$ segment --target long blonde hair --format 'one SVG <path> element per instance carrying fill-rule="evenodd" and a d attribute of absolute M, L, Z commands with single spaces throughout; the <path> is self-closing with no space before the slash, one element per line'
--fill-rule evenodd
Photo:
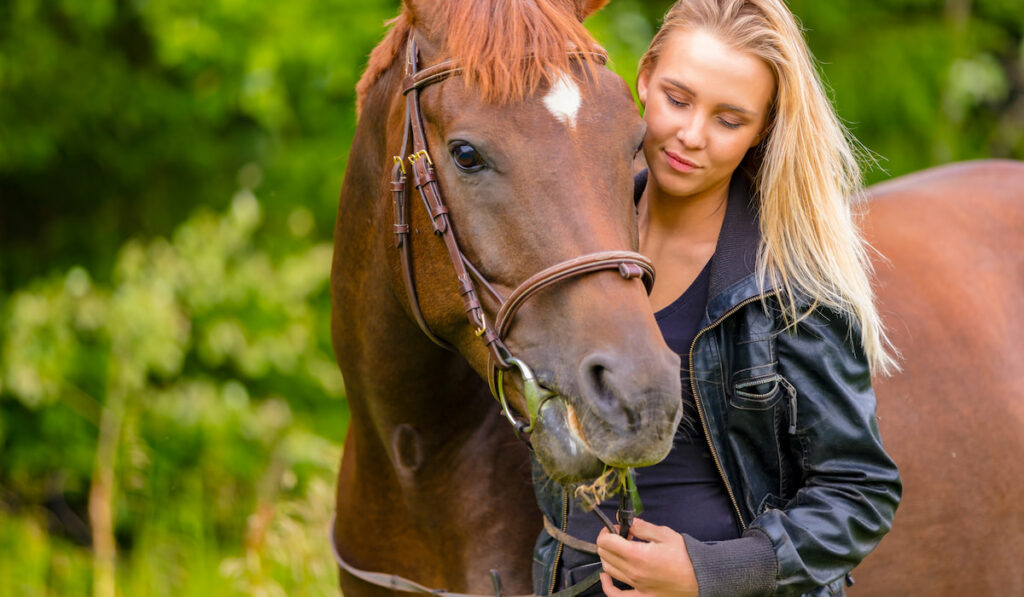
<path fill-rule="evenodd" d="M 782 0 L 679 0 L 670 10 L 639 65 L 639 74 L 653 69 L 671 33 L 681 30 L 709 32 L 729 45 L 760 57 L 772 70 L 776 83 L 776 94 L 770 109 L 766 138 L 744 160 L 754 169 L 753 180 L 758 195 L 762 240 L 756 269 L 762 285 L 769 284 L 781 290 L 785 320 L 793 325 L 819 304 L 844 312 L 859 328 L 863 347 L 874 372 L 889 373 L 899 368 L 876 309 L 870 279 L 873 271 L 865 243 L 854 220 L 850 203 L 861 196 L 861 175 L 856 149 L 859 145 L 838 118 L 828 98 L 798 23 Z M 799 296 L 809 297 L 812 307 L 801 310 Z"/>

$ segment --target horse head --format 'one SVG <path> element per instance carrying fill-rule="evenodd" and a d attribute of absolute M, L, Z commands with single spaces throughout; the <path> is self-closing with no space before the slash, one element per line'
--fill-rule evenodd
<path fill-rule="evenodd" d="M 628 274 L 629 268 L 608 267 L 553 283 L 533 292 L 501 331 L 493 330 L 500 300 L 538 272 L 583 256 L 635 250 L 638 245 L 631 164 L 644 136 L 644 126 L 625 82 L 603 66 L 600 51 L 582 27 L 581 20 L 605 2 L 579 0 L 515 4 L 517 15 L 499 14 L 486 2 L 436 2 L 408 0 L 379 52 L 411 60 L 422 73 L 451 58 L 455 68 L 416 87 L 407 77 L 391 99 L 386 146 L 395 159 L 395 179 L 419 159 L 435 182 L 447 213 L 419 200 L 412 181 L 405 185 L 410 209 L 408 232 L 397 241 L 411 244 L 411 291 L 406 291 L 397 251 L 391 265 L 392 286 L 410 317 L 421 319 L 427 332 L 456 349 L 483 378 L 491 376 L 489 361 L 511 355 L 531 368 L 546 393 L 541 404 L 529 404 L 521 377 L 510 373 L 505 387 L 509 405 L 521 414 L 533 411 L 532 445 L 547 473 L 560 482 L 597 477 L 605 466 L 645 466 L 665 457 L 681 415 L 679 357 L 664 345 L 641 282 Z M 472 284 L 481 304 L 479 314 L 461 297 L 469 292 L 467 282 L 456 278 L 451 247 L 430 234 L 440 226 L 449 228 L 465 262 L 480 275 Z M 415 94 L 427 152 L 404 159 L 400 149 L 413 147 L 407 122 L 408 94 Z M 484 342 L 500 332 L 505 353 Z M 495 296 L 479 290 L 489 282 Z M 373 79 L 374 59 L 372 55 L 367 77 Z"/>

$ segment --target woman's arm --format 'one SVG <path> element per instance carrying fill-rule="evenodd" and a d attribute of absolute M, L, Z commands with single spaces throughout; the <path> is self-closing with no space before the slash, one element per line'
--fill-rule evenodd
<path fill-rule="evenodd" d="M 898 468 L 882 447 L 875 414 L 876 400 L 871 385 L 869 368 L 859 335 L 845 316 L 821 307 L 777 338 L 779 373 L 792 385 L 797 397 L 796 431 L 793 451 L 804 481 L 794 497 L 779 509 L 768 509 L 753 521 L 748 532 L 763 532 L 771 541 L 778 560 L 776 594 L 797 595 L 843 576 L 867 556 L 890 529 L 902 491 Z"/>
<path fill-rule="evenodd" d="M 724 595 L 799 595 L 839 579 L 859 563 L 889 530 L 902 490 L 897 468 L 882 447 L 875 417 L 875 398 L 871 388 L 869 370 L 859 339 L 844 316 L 819 308 L 791 329 L 777 336 L 778 371 L 796 392 L 798 413 L 791 457 L 795 459 L 802 476 L 801 489 L 779 509 L 769 508 L 753 520 L 741 539 L 704 543 L 684 535 L 685 552 L 679 566 L 694 571 L 702 597 Z M 633 579 L 669 575 L 649 569 L 611 535 L 602 534 L 597 543 L 616 558 L 602 556 L 602 560 L 618 570 L 629 567 Z M 641 581 L 638 590 L 654 587 Z M 658 545 L 674 546 L 666 540 Z"/>

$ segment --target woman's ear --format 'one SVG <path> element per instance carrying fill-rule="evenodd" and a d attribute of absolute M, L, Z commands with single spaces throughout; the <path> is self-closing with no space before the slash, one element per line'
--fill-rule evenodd
<path fill-rule="evenodd" d="M 637 90 L 638 96 L 642 105 L 646 107 L 647 100 L 649 81 L 650 78 L 649 71 L 643 71 L 638 75 L 637 82 Z"/>

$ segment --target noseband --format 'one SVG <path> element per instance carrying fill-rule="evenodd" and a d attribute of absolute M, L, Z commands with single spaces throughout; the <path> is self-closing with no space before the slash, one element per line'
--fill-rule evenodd
<path fill-rule="evenodd" d="M 426 87 L 462 73 L 462 66 L 450 59 L 421 70 L 418 65 L 419 56 L 412 33 L 407 46 L 406 76 L 402 85 L 406 103 L 401 153 L 393 158 L 391 185 L 393 199 L 396 245 L 400 250 L 403 276 L 412 313 L 420 329 L 436 344 L 450 350 L 455 348 L 431 331 L 419 306 L 411 264 L 411 242 L 407 200 L 407 173 L 405 162 L 409 163 L 414 184 L 431 219 L 434 233 L 444 241 L 455 273 L 469 323 L 488 348 L 489 386 L 518 435 L 531 431 L 542 402 L 554 394 L 541 386 L 528 366 L 512 354 L 503 341 L 519 308 L 540 290 L 572 278 L 604 270 L 617 270 L 625 279 L 642 278 L 649 293 L 654 281 L 654 267 L 647 257 L 632 251 L 611 250 L 586 254 L 558 263 L 531 276 L 514 289 L 506 300 L 469 261 L 459 247 L 437 179 L 434 162 L 428 150 L 422 118 L 419 93 Z M 521 373 L 527 406 L 526 421 L 517 419 L 510 410 L 504 394 L 504 373 L 514 367 Z M 492 325 L 486 317 L 477 292 L 477 282 L 500 305 Z M 592 56 L 603 65 L 606 57 L 600 52 L 569 51 L 571 57 Z"/>

